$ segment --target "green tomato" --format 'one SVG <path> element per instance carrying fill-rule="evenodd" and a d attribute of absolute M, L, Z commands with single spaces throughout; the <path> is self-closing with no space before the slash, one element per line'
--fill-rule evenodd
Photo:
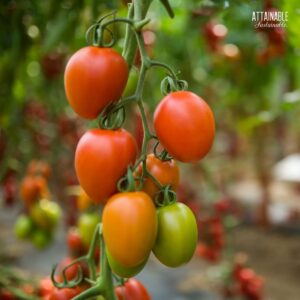
<path fill-rule="evenodd" d="M 158 216 L 158 233 L 156 242 L 153 251 L 158 260 L 165 265 L 171 267 L 176 267 L 186 263 L 192 258 L 196 248 L 198 236 L 197 223 L 194 214 L 187 206 L 182 203 L 175 203 L 173 204 L 158 208 L 157 212 Z"/>
<path fill-rule="evenodd" d="M 125 267 L 118 263 L 111 255 L 106 248 L 106 253 L 109 264 L 113 272 L 117 275 L 123 278 L 129 278 L 134 276 L 140 272 L 143 269 L 146 264 L 148 260 L 148 258 L 143 262 L 135 267 L 129 268 L 130 267 Z"/>
<path fill-rule="evenodd" d="M 46 199 L 41 199 L 31 207 L 30 212 L 30 214 L 35 224 L 39 227 L 44 229 L 48 229 L 53 228 L 57 224 L 59 219 L 61 215 L 61 210 L 58 204 L 52 201 L 50 201 Z"/>
<path fill-rule="evenodd" d="M 51 242 L 52 238 L 51 234 L 47 231 L 39 229 L 35 229 L 32 233 L 30 237 L 31 241 L 35 247 L 41 250 L 43 249 Z"/>
<path fill-rule="evenodd" d="M 25 239 L 25 238 L 29 237 L 30 234 L 33 228 L 33 224 L 31 218 L 25 215 L 20 215 L 17 219 L 15 224 L 14 231 L 16 236 L 21 239 Z"/>
<path fill-rule="evenodd" d="M 92 213 L 84 213 L 84 214 L 80 216 L 78 225 L 79 229 L 80 237 L 81 235 L 83 243 L 85 246 L 89 246 L 93 236 L 93 234 L 97 225 L 100 221 L 100 218 L 98 214 Z"/>

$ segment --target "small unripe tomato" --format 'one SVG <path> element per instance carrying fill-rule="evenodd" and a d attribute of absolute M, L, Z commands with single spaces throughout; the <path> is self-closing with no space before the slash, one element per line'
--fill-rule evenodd
<path fill-rule="evenodd" d="M 157 230 L 157 219 L 155 207 L 151 198 L 145 192 L 126 192 L 113 195 L 108 201 L 104 208 L 102 221 L 103 227 L 103 234 L 107 249 L 114 260 L 122 266 L 131 268 L 136 267 L 144 262 L 148 257 L 155 242 Z"/>
<path fill-rule="evenodd" d="M 162 146 L 176 159 L 183 162 L 196 162 L 203 158 L 209 151 L 212 145 L 214 139 L 215 127 L 214 117 L 212 111 L 205 101 L 195 94 L 188 91 L 177 91 L 169 94 L 160 102 L 155 111 L 154 116 L 154 125 L 157 136 Z"/>
<path fill-rule="evenodd" d="M 25 215 L 21 215 L 17 218 L 14 229 L 15 233 L 15 234 L 18 238 L 23 239 L 29 237 L 30 234 L 33 228 L 33 224 L 31 219 L 27 216 Z"/>
<path fill-rule="evenodd" d="M 154 154 L 148 154 L 146 161 L 146 167 L 149 173 L 155 177 L 159 181 L 162 186 L 169 185 L 176 192 L 179 182 L 179 169 L 176 163 L 172 158 L 172 160 L 162 161 L 160 159 L 156 158 Z M 150 197 L 155 198 L 156 193 L 159 191 L 159 187 L 155 183 L 150 177 L 146 177 L 143 185 L 142 190 L 147 193 Z M 135 176 L 142 176 L 142 162 L 135 173 Z"/>
<path fill-rule="evenodd" d="M 153 251 L 158 260 L 165 265 L 171 267 L 177 267 L 188 262 L 192 257 L 196 249 L 198 236 L 197 223 L 195 217 L 190 209 L 185 204 L 176 202 L 176 203 L 158 208 L 157 215 L 158 213 L 158 229 L 157 238 L 154 246 Z"/>

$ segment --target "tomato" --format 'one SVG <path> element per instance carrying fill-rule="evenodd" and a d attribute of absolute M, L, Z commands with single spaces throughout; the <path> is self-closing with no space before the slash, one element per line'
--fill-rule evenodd
<path fill-rule="evenodd" d="M 47 231 L 35 228 L 30 237 L 31 241 L 35 247 L 39 249 L 43 249 L 48 245 L 52 238 L 50 233 Z"/>
<path fill-rule="evenodd" d="M 135 267 L 141 264 L 146 260 L 150 253 L 155 241 L 157 230 L 157 218 L 154 204 L 151 198 L 144 192 L 128 192 L 126 193 L 120 193 L 113 195 L 105 206 L 103 212 L 102 225 L 103 223 L 103 234 L 107 249 L 115 261 L 125 267 Z"/>
<path fill-rule="evenodd" d="M 113 258 L 107 250 L 106 251 L 108 261 L 113 272 L 117 275 L 124 278 L 129 278 L 134 276 L 140 272 L 144 267 L 147 262 L 148 258 L 148 257 L 140 264 L 134 267 L 125 267 L 120 264 L 115 260 Z"/>
<path fill-rule="evenodd" d="M 89 46 L 79 50 L 74 54 L 72 56 L 68 62 L 65 70 L 64 79 L 65 90 L 67 98 L 74 111 L 83 118 L 92 119 L 96 118 L 103 108 L 113 101 L 117 101 L 121 96 L 126 85 L 128 77 L 128 68 L 125 59 L 113 49 L 109 48 L 102 48 Z"/>
<path fill-rule="evenodd" d="M 176 267 L 188 262 L 192 257 L 196 249 L 198 236 L 196 219 L 192 212 L 184 203 L 176 203 L 158 208 L 158 230 L 157 239 L 153 249 L 153 252 L 160 262 L 169 267 Z"/>
<path fill-rule="evenodd" d="M 112 195 L 117 189 L 117 182 L 125 173 L 128 166 L 136 160 L 136 142 L 130 133 L 123 129 L 113 130 L 92 129 L 85 133 L 81 138 L 77 146 L 75 156 L 75 168 L 80 184 L 90 198 L 97 203 L 105 203 L 108 197 Z"/>
<path fill-rule="evenodd" d="M 35 204 L 30 208 L 30 215 L 34 222 L 36 224 L 40 227 L 45 229 L 49 229 L 54 227 L 58 222 L 59 219 L 61 215 L 61 210 L 58 204 L 52 201 L 50 201 L 46 199 L 42 199 Z"/>
<path fill-rule="evenodd" d="M 179 183 L 179 168 L 174 160 L 162 161 L 160 159 L 156 158 L 154 154 L 148 154 L 146 161 L 146 166 L 148 171 L 159 181 L 161 185 L 170 185 L 175 192 L 177 188 Z M 155 183 L 151 178 L 147 177 L 144 182 L 142 190 L 147 193 L 150 197 L 154 198 L 159 189 Z M 135 174 L 137 176 L 142 175 L 142 162 L 138 168 Z"/>
<path fill-rule="evenodd" d="M 81 236 L 79 232 L 78 228 L 74 227 L 76 228 L 70 228 L 67 235 L 67 241 L 69 253 L 74 257 L 78 257 L 78 256 L 82 255 L 87 252 L 87 250 L 84 244 Z"/>
<path fill-rule="evenodd" d="M 33 224 L 31 219 L 28 216 L 24 215 L 20 215 L 17 219 L 15 224 L 14 231 L 16 236 L 21 239 L 29 237 L 30 234 L 33 228 Z"/>
<path fill-rule="evenodd" d="M 100 218 L 98 214 L 94 213 L 85 213 L 81 215 L 78 222 L 79 232 L 80 235 L 82 239 L 83 244 L 87 247 L 89 246 L 93 236 L 95 229 L 97 225 L 100 221 Z"/>
<path fill-rule="evenodd" d="M 49 298 L 49 300 L 70 300 L 72 299 L 82 291 L 78 288 L 65 288 L 61 289 L 55 288 L 51 294 Z"/>
<path fill-rule="evenodd" d="M 27 176 L 22 180 L 20 188 L 20 196 L 21 198 L 27 206 L 29 206 L 34 202 L 47 193 L 47 184 L 45 178 L 44 178 L 40 176 Z"/>
<path fill-rule="evenodd" d="M 92 203 L 91 199 L 88 196 L 82 188 L 80 188 L 79 194 L 76 200 L 76 203 L 79 210 L 82 211 L 86 210 Z"/>
<path fill-rule="evenodd" d="M 158 138 L 163 147 L 176 159 L 183 162 L 195 162 L 203 158 L 209 151 L 213 142 L 215 130 L 214 116 L 210 108 L 203 99 L 191 92 L 187 91 L 178 91 L 169 94 L 164 98 L 157 107 L 154 114 L 154 126 Z"/>
<path fill-rule="evenodd" d="M 148 292 L 142 283 L 137 280 L 133 278 L 131 278 L 123 285 L 125 286 L 119 286 L 115 288 L 115 291 L 118 298 L 118 300 L 151 300 L 151 298 Z"/>
<path fill-rule="evenodd" d="M 52 281 L 50 277 L 46 277 L 42 279 L 41 279 L 39 283 L 39 296 L 43 297 L 48 295 L 52 293 L 52 292 L 55 288 Z"/>

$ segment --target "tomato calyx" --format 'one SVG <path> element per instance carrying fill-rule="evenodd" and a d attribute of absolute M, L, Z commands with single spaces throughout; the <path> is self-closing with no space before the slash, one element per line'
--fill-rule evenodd
<path fill-rule="evenodd" d="M 117 184 L 117 187 L 120 192 L 132 192 L 137 190 L 136 185 L 136 181 L 134 177 L 132 168 L 130 165 L 127 170 L 127 171 L 126 175 L 119 180 Z"/>
<path fill-rule="evenodd" d="M 175 78 L 174 75 L 168 75 L 162 80 L 160 88 L 161 89 L 161 93 L 165 96 L 170 93 L 182 90 L 187 90 L 188 86 L 187 82 L 184 80 L 178 80 L 176 76 Z"/>

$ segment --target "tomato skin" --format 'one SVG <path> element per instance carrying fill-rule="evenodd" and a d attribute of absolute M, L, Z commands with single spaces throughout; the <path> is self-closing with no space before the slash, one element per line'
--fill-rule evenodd
<path fill-rule="evenodd" d="M 87 250 L 84 244 L 81 236 L 77 227 L 73 227 L 75 228 L 70 228 L 67 235 L 67 242 L 69 253 L 74 257 L 78 257 L 86 253 L 87 251 Z"/>
<path fill-rule="evenodd" d="M 115 291 L 118 298 L 118 300 L 151 300 L 151 298 L 148 292 L 142 283 L 137 280 L 133 278 L 131 278 L 123 285 L 125 286 L 119 286 L 115 288 Z"/>
<path fill-rule="evenodd" d="M 164 98 L 157 107 L 154 114 L 154 126 L 158 138 L 163 147 L 176 159 L 183 162 L 195 162 L 203 158 L 209 151 L 213 142 L 215 130 L 214 116 L 210 108 L 203 99 L 191 92 L 187 91 L 178 91 L 169 94 Z"/>
<path fill-rule="evenodd" d="M 158 208 L 157 212 L 158 216 L 158 230 L 157 239 L 153 249 L 153 252 L 160 262 L 169 267 L 176 267 L 186 263 L 191 259 L 196 249 L 198 236 L 197 225 L 195 217 L 190 209 L 184 203 L 176 203 Z"/>
<path fill-rule="evenodd" d="M 103 234 L 107 249 L 115 261 L 117 261 L 122 266 L 131 268 L 142 264 L 148 257 L 154 244 L 157 232 L 157 218 L 154 204 L 151 198 L 144 192 L 128 192 L 126 193 L 120 193 L 113 195 L 105 206 L 103 212 L 102 225 L 103 223 Z"/>
<path fill-rule="evenodd" d="M 174 160 L 164 161 L 159 160 L 161 159 L 156 158 L 154 154 L 148 154 L 146 161 L 146 166 L 148 171 L 163 185 L 171 185 L 171 188 L 176 192 L 180 180 L 179 169 L 175 161 Z M 151 178 L 147 177 L 144 182 L 142 190 L 146 193 L 151 197 L 154 198 L 159 189 L 155 183 Z M 135 175 L 142 175 L 142 164 L 140 164 Z"/>
<path fill-rule="evenodd" d="M 89 46 L 81 49 L 74 53 L 68 62 L 65 70 L 64 81 L 66 95 L 69 103 L 76 113 L 82 117 L 88 119 L 92 119 L 96 118 L 103 108 L 111 102 L 118 100 L 121 96 L 125 88 L 128 77 L 128 68 L 126 62 L 122 56 L 113 49 Z"/>
<path fill-rule="evenodd" d="M 49 300 L 70 300 L 72 299 L 82 291 L 78 288 L 65 288 L 61 289 L 55 288 L 49 297 Z"/>
<path fill-rule="evenodd" d="M 125 173 L 128 166 L 135 161 L 137 151 L 136 142 L 130 133 L 123 129 L 113 130 L 93 129 L 86 132 L 81 138 L 77 146 L 75 154 L 75 167 L 77 176 L 82 187 L 94 203 L 105 203 L 108 197 L 112 195 L 117 189 L 117 182 Z"/>
<path fill-rule="evenodd" d="M 125 267 L 120 264 L 115 260 L 113 258 L 107 250 L 106 249 L 107 258 L 111 268 L 114 273 L 119 276 L 125 278 L 129 278 L 134 276 L 138 274 L 143 269 L 146 264 L 148 260 L 148 257 L 140 264 L 135 267 L 130 268 L 126 267 Z"/>

